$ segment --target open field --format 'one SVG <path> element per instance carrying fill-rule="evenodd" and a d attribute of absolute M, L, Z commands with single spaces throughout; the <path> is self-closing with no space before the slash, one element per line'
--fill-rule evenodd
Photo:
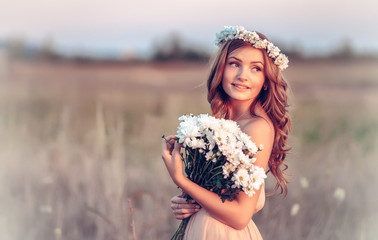
<path fill-rule="evenodd" d="M 179 116 L 186 113 L 196 114 L 209 112 L 205 85 L 208 63 L 146 64 L 86 64 L 37 62 L 33 63 L 10 63 L 2 62 L 0 69 L 0 239 L 8 240 L 61 239 L 115 240 L 126 239 L 169 239 L 179 223 L 171 216 L 169 199 L 179 191 L 170 180 L 160 157 L 160 135 L 175 133 Z M 292 150 L 288 158 L 290 180 L 288 197 L 283 200 L 278 194 L 267 198 L 265 208 L 253 217 L 265 239 L 291 240 L 296 239 L 374 239 L 378 233 L 378 214 L 377 201 L 378 167 L 378 62 L 356 62 L 306 61 L 292 63 L 285 73 L 292 90 L 292 105 L 293 132 L 291 140 Z M 273 188 L 274 183 L 271 178 L 267 184 L 267 192 Z"/>

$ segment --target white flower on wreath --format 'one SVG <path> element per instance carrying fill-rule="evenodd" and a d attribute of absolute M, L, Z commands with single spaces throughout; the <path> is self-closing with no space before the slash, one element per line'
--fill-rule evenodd
<path fill-rule="evenodd" d="M 280 64 L 280 61 L 275 61 L 276 57 L 283 55 L 280 52 L 279 48 L 275 47 L 273 43 L 270 42 L 266 39 L 261 39 L 259 35 L 255 32 L 251 32 L 247 30 L 241 26 L 226 26 L 221 32 L 216 34 L 216 38 L 213 42 L 220 47 L 220 44 L 229 40 L 238 39 L 251 43 L 255 48 L 265 49 L 269 56 L 279 68 L 281 70 L 285 70 L 288 66 L 288 60 L 284 63 Z"/>
<path fill-rule="evenodd" d="M 274 48 L 273 46 L 269 52 L 269 57 L 273 58 L 273 59 L 279 56 L 280 52 L 280 49 L 278 47 L 274 46 Z"/>
<path fill-rule="evenodd" d="M 280 69 L 284 69 L 288 67 L 288 63 L 289 63 L 288 59 L 285 55 L 281 54 L 275 59 L 274 63 L 275 63 L 277 66 L 278 64 Z"/>
<path fill-rule="evenodd" d="M 269 53 L 275 46 L 270 42 L 268 42 L 266 48 L 268 51 Z"/>
<path fill-rule="evenodd" d="M 270 41 L 268 41 L 265 39 L 261 40 L 259 40 L 254 43 L 253 45 L 255 48 L 266 49 L 269 42 Z"/>

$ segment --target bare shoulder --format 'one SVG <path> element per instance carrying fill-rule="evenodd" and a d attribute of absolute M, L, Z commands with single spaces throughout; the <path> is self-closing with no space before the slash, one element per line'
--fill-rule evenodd
<path fill-rule="evenodd" d="M 257 160 L 256 164 L 266 169 L 268 161 L 270 157 L 272 151 L 274 139 L 275 135 L 273 125 L 271 121 L 261 117 L 255 117 L 245 122 L 241 127 L 242 131 L 249 135 L 252 141 L 258 146 L 261 144 L 264 146 L 263 150 L 257 154 Z"/>
<path fill-rule="evenodd" d="M 257 135 L 265 135 L 266 137 L 271 136 L 273 139 L 274 135 L 274 128 L 272 122 L 268 119 L 261 117 L 257 117 L 250 119 L 244 123 L 241 127 L 242 131 L 252 137 L 254 136 L 257 137 Z"/>

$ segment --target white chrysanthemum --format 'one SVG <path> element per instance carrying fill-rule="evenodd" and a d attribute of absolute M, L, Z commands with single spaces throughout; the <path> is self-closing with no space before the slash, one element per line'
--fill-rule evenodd
<path fill-rule="evenodd" d="M 227 132 L 221 129 L 219 131 L 215 131 L 214 133 L 214 137 L 215 141 L 218 145 L 223 145 L 227 144 L 227 140 L 228 136 Z"/>
<path fill-rule="evenodd" d="M 246 167 L 249 167 L 250 163 L 250 159 L 249 156 L 245 155 L 242 151 L 238 151 L 237 156 L 241 164 L 246 165 Z"/>
<path fill-rule="evenodd" d="M 205 136 L 208 141 L 208 148 L 210 151 L 213 150 L 214 146 L 215 148 L 216 143 L 214 135 L 212 131 L 205 130 L 204 133 Z"/>
<path fill-rule="evenodd" d="M 245 144 L 250 141 L 250 136 L 246 134 L 243 132 L 242 131 L 239 135 L 239 136 L 240 141 L 244 142 L 242 143 Z"/>
<path fill-rule="evenodd" d="M 248 185 L 249 179 L 249 175 L 247 170 L 243 168 L 238 168 L 234 174 L 232 178 L 233 181 L 235 186 L 238 187 L 243 187 Z"/>
<path fill-rule="evenodd" d="M 255 193 L 255 191 L 251 188 L 246 188 L 242 190 L 250 197 L 252 197 Z"/>
<path fill-rule="evenodd" d="M 189 115 L 180 117 L 181 122 L 177 132 L 179 140 L 186 147 L 194 149 L 199 149 L 207 161 L 215 162 L 222 157 L 226 157 L 227 161 L 222 168 L 223 174 L 226 178 L 231 176 L 232 188 L 239 188 L 244 191 L 248 196 L 252 196 L 261 185 L 266 177 L 264 170 L 259 167 L 255 167 L 253 164 L 256 160 L 253 155 L 262 150 L 262 145 L 257 148 L 255 143 L 253 143 L 248 135 L 242 132 L 235 121 L 215 118 L 206 114 L 202 114 L 198 116 Z M 234 28 L 224 33 L 229 35 L 236 33 L 241 34 L 242 29 Z"/>
<path fill-rule="evenodd" d="M 242 162 L 244 167 L 247 169 L 252 169 L 254 165 L 253 165 L 255 158 L 250 158 L 249 156 L 245 156 L 241 161 Z"/>
<path fill-rule="evenodd" d="M 179 117 L 178 120 L 181 121 L 186 121 L 186 120 L 188 117 L 188 115 L 183 115 Z"/>
<path fill-rule="evenodd" d="M 179 139 L 179 143 L 181 143 L 185 146 L 191 145 L 192 140 L 196 138 L 197 137 L 201 136 L 200 128 L 198 127 L 196 118 L 193 116 L 187 116 L 183 115 L 178 119 L 182 121 L 179 126 L 177 132 L 177 136 Z"/>
<path fill-rule="evenodd" d="M 214 153 L 211 151 L 207 152 L 205 155 L 205 159 L 209 161 L 210 160 L 214 157 Z"/>
<path fill-rule="evenodd" d="M 205 149 L 206 147 L 205 141 L 202 139 L 193 139 L 191 142 L 191 147 L 194 149 L 200 148 Z"/>
<path fill-rule="evenodd" d="M 215 118 L 210 116 L 206 114 L 200 114 L 198 120 L 198 125 L 202 127 L 201 128 L 205 130 L 207 128 L 215 130 L 220 128 L 220 124 L 216 124 L 219 122 L 215 121 L 214 122 Z"/>
<path fill-rule="evenodd" d="M 185 147 L 192 147 L 192 139 L 189 137 L 183 137 L 179 139 L 179 143 L 183 144 Z"/>
<path fill-rule="evenodd" d="M 250 179 L 250 183 L 253 188 L 257 190 L 260 188 L 261 184 L 265 183 L 264 182 L 264 179 L 267 177 L 263 168 L 259 167 L 255 167 L 253 172 L 249 175 Z"/>
<path fill-rule="evenodd" d="M 239 141 L 235 138 L 236 140 L 235 147 L 238 149 L 243 150 L 244 148 L 244 146 L 243 142 Z"/>
<path fill-rule="evenodd" d="M 221 144 L 220 149 L 225 156 L 226 154 L 226 156 L 235 154 L 236 150 L 237 152 L 238 150 L 236 146 L 236 142 L 234 141 L 228 141 L 228 143 L 226 144 Z M 232 140 L 232 136 L 228 136 L 231 137 Z M 228 138 L 229 140 L 231 139 L 229 138 Z"/>
<path fill-rule="evenodd" d="M 237 134 L 240 130 L 240 129 L 236 122 L 228 120 L 222 119 L 221 120 L 221 125 L 224 130 L 225 131 L 226 131 L 232 134 Z"/>
<path fill-rule="evenodd" d="M 260 144 L 258 148 L 258 151 L 262 151 L 264 148 L 263 144 Z"/>
<path fill-rule="evenodd" d="M 226 162 L 222 167 L 223 171 L 223 174 L 224 178 L 228 178 L 232 172 L 234 172 L 236 170 L 236 166 L 235 166 L 231 164 Z"/>
<path fill-rule="evenodd" d="M 179 140 L 179 143 L 187 144 L 192 140 L 190 139 L 195 139 L 195 138 L 200 136 L 199 128 L 196 126 L 189 126 L 191 127 L 187 127 L 179 129 L 179 131 L 177 131 L 178 136 Z"/>
<path fill-rule="evenodd" d="M 200 135 L 199 130 L 200 130 L 197 124 L 197 120 L 195 118 L 191 117 L 187 117 L 184 121 L 181 122 L 177 132 L 179 137 L 181 136 L 192 137 L 198 136 Z"/>
<path fill-rule="evenodd" d="M 248 135 L 244 133 L 242 133 L 239 135 L 239 139 L 243 142 L 243 149 L 248 150 L 248 152 L 252 154 L 256 154 L 259 149 L 257 148 L 255 143 L 253 143 Z"/>
<path fill-rule="evenodd" d="M 234 154 L 230 154 L 227 156 L 227 160 L 233 165 L 236 166 L 240 165 L 240 160 L 238 156 Z"/>
<path fill-rule="evenodd" d="M 248 141 L 246 144 L 247 149 L 250 153 L 255 154 L 258 152 L 258 148 L 257 148 L 256 144 L 251 141 Z"/>

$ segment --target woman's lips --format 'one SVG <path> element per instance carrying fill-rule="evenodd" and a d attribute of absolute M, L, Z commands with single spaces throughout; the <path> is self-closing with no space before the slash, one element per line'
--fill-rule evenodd
<path fill-rule="evenodd" d="M 245 90 L 250 89 L 248 86 L 241 84 L 232 83 L 232 84 L 235 88 Z"/>

